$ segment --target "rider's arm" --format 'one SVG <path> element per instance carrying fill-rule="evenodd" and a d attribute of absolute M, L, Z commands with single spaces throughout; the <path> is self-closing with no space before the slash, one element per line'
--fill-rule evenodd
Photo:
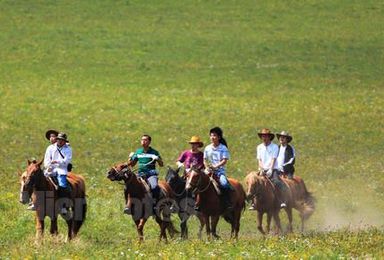
<path fill-rule="evenodd" d="M 138 160 L 130 159 L 128 162 L 128 166 L 134 167 L 136 165 L 137 161 Z"/>
<path fill-rule="evenodd" d="M 204 165 L 207 170 L 210 166 L 210 163 L 205 157 L 204 160 Z"/>
<path fill-rule="evenodd" d="M 164 166 L 162 165 L 164 165 L 161 157 L 159 157 L 159 159 L 157 161 L 159 166 L 162 167 Z"/>
<path fill-rule="evenodd" d="M 268 167 L 268 169 L 273 169 L 273 167 L 277 158 L 273 158 L 271 161 L 271 163 Z"/>
<path fill-rule="evenodd" d="M 228 159 L 227 158 L 223 158 L 218 164 L 214 165 L 211 166 L 216 169 L 220 167 L 225 165 L 227 163 Z"/>
<path fill-rule="evenodd" d="M 185 160 L 186 160 L 185 158 L 186 156 L 184 151 L 181 155 L 180 153 L 179 159 L 178 157 L 176 164 L 178 168 L 183 167 L 184 165 Z"/>
<path fill-rule="evenodd" d="M 265 168 L 264 167 L 264 166 L 261 159 L 258 160 L 259 164 L 259 168 L 260 170 Z"/>
<path fill-rule="evenodd" d="M 45 156 L 44 159 L 44 168 L 48 168 L 51 162 L 51 156 L 50 147 L 52 146 L 48 146 L 46 150 Z"/>
<path fill-rule="evenodd" d="M 288 147 L 287 146 L 288 152 L 288 158 L 290 158 L 287 162 L 283 164 L 283 166 L 290 165 L 288 164 L 293 164 L 293 162 L 295 158 L 295 153 L 294 148 L 290 146 Z M 291 148 L 290 150 L 289 147 Z"/>
<path fill-rule="evenodd" d="M 64 158 L 63 159 L 60 155 L 60 158 L 55 161 L 61 166 L 67 166 L 70 162 L 71 164 L 72 158 L 72 151 L 71 147 L 67 146 L 66 149 L 62 149 L 61 152 L 63 154 Z"/>

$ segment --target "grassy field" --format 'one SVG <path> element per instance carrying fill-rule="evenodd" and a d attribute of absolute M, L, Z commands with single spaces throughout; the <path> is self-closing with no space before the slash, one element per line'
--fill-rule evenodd
<path fill-rule="evenodd" d="M 384 4 L 379 1 L 369 1 L 249 1 L 219 0 L 197 1 L 1 1 L 0 6 L 0 175 L 2 186 L 0 190 L 0 258 L 165 258 L 316 258 L 384 258 L 384 165 L 382 160 L 384 103 L 384 15 Z M 123 214 L 123 187 L 106 179 L 105 172 L 113 164 L 127 159 L 129 152 L 137 148 L 141 134 L 150 133 L 153 147 L 160 151 L 166 164 L 174 166 L 179 153 L 188 147 L 187 141 L 191 135 L 200 135 L 207 144 L 209 129 L 217 125 L 223 129 L 232 156 L 227 168 L 230 176 L 242 180 L 249 171 L 256 169 L 255 150 L 258 143 L 257 131 L 265 126 L 275 131 L 288 130 L 294 137 L 293 144 L 298 152 L 297 171 L 317 199 L 317 209 L 307 224 L 307 231 L 279 237 L 273 236 L 262 237 L 256 229 L 256 213 L 246 211 L 242 218 L 239 242 L 229 240 L 230 226 L 221 219 L 219 226 L 220 241 L 197 240 L 198 221 L 194 217 L 190 222 L 190 237 L 188 241 L 172 240 L 167 244 L 157 242 L 159 229 L 151 219 L 145 227 L 145 242 L 139 245 L 132 219 Z M 43 135 L 49 128 L 60 129 L 68 134 L 74 153 L 75 170 L 86 177 L 90 208 L 88 218 L 78 238 L 73 243 L 65 243 L 62 236 L 53 239 L 47 234 L 44 243 L 36 245 L 34 241 L 34 216 L 18 200 L 19 186 L 16 172 L 25 168 L 27 159 L 43 157 L 47 143 Z M 299 222 L 296 214 L 293 227 L 298 230 Z M 64 224 L 61 220 L 59 230 L 64 231 Z M 163 178 L 166 169 L 160 169 Z M 284 225 L 287 219 L 282 215 Z"/>

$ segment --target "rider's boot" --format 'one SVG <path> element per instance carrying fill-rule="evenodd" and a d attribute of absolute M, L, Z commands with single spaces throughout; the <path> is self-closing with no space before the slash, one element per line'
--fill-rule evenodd
<path fill-rule="evenodd" d="M 157 209 L 157 203 L 159 202 L 160 194 L 160 189 L 158 186 L 156 187 L 155 188 L 151 190 L 153 202 L 153 210 L 156 211 Z"/>
<path fill-rule="evenodd" d="M 223 202 L 224 209 L 227 211 L 233 210 L 233 206 L 232 201 L 231 194 L 233 191 L 229 188 L 225 188 L 227 189 L 221 189 L 222 195 L 221 195 Z"/>

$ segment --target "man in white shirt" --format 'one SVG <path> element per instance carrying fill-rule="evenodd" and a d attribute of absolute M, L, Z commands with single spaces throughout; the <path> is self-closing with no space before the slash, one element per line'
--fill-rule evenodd
<path fill-rule="evenodd" d="M 281 204 L 281 208 L 286 207 L 283 197 L 280 190 L 283 189 L 283 184 L 279 178 L 277 162 L 278 152 L 279 154 L 279 146 L 272 142 L 275 136 L 268 128 L 264 128 L 257 134 L 263 142 L 257 146 L 257 155 L 256 157 L 258 161 L 259 169 L 260 173 L 265 175 L 272 180 L 275 185 L 277 189 L 276 196 L 278 200 Z M 252 210 L 256 210 L 253 204 L 249 209 Z"/>
<path fill-rule="evenodd" d="M 46 176 L 55 177 L 57 178 L 59 188 L 58 189 L 58 198 L 70 198 L 70 190 L 67 179 L 68 170 L 68 164 L 70 164 L 72 159 L 72 151 L 71 147 L 67 143 L 67 135 L 64 133 L 59 133 L 57 136 L 57 142 L 48 146 L 45 154 L 44 161 L 45 172 Z M 63 205 L 61 212 L 63 214 L 68 214 L 66 209 Z"/>

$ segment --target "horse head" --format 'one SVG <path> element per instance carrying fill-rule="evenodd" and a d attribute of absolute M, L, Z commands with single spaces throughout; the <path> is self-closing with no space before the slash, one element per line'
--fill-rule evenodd
<path fill-rule="evenodd" d="M 189 172 L 187 172 L 186 190 L 197 190 L 201 184 L 203 176 L 204 176 L 204 172 L 200 170 L 195 168 L 191 168 Z"/>
<path fill-rule="evenodd" d="M 180 178 L 179 174 L 180 168 L 174 169 L 169 166 L 168 167 L 167 173 L 165 179 L 167 183 L 171 185 L 174 184 L 179 183 L 177 182 L 181 179 Z"/>
<path fill-rule="evenodd" d="M 107 173 L 107 178 L 111 180 L 112 181 L 119 181 L 123 180 L 127 181 L 127 179 L 131 178 L 133 174 L 133 173 L 129 168 L 127 163 L 120 163 L 111 168 Z"/>
<path fill-rule="evenodd" d="M 262 184 L 261 179 L 257 172 L 251 172 L 246 176 L 245 180 L 246 186 L 247 187 L 246 194 L 246 198 L 248 201 L 256 197 L 256 198 L 261 194 L 262 190 Z"/>
<path fill-rule="evenodd" d="M 43 173 L 41 169 L 41 165 L 43 161 L 38 162 L 35 160 L 32 161 L 28 160 L 27 170 L 23 172 L 20 177 L 20 182 L 21 186 L 20 191 L 20 197 L 19 201 L 23 204 L 25 204 L 29 202 L 35 187 L 38 182 L 38 179 Z"/>

